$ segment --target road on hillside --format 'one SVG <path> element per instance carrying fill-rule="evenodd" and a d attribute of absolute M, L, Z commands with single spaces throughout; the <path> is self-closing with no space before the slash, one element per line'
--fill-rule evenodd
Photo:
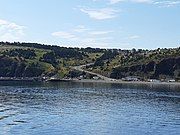
<path fill-rule="evenodd" d="M 90 64 L 83 65 L 72 67 L 73 69 L 87 73 L 98 76 L 100 78 L 106 81 L 114 81 L 116 80 L 102 75 L 100 75 L 100 74 L 89 71 L 88 71 L 82 68 L 88 66 L 95 64 L 93 63 L 88 63 Z"/>

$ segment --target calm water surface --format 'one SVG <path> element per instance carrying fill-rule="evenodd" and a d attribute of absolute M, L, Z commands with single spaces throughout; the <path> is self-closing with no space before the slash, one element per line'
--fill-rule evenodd
<path fill-rule="evenodd" d="M 0 82 L 0 135 L 41 135 L 39 134 L 48 135 L 123 135 L 176 135 L 180 134 L 180 88 L 177 86 L 167 86 L 155 85 L 149 86 L 131 85 L 95 83 L 44 83 L 40 84 L 36 83 L 18 82 Z"/>

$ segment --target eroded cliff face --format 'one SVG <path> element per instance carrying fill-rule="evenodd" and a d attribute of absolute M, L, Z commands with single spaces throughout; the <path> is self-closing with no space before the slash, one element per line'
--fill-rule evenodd
<path fill-rule="evenodd" d="M 139 76 L 143 78 L 158 78 L 156 79 L 165 78 L 174 78 L 179 79 L 180 77 L 180 57 L 176 57 L 174 58 L 170 58 L 164 59 L 159 62 L 151 61 L 150 62 L 145 64 L 143 63 L 137 63 L 136 65 L 126 66 L 121 66 L 117 68 L 116 68 L 112 71 L 111 76 L 113 78 L 119 79 L 128 76 Z"/>

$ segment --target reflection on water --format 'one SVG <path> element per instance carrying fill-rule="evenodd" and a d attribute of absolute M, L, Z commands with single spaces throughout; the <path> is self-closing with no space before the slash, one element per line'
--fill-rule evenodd
<path fill-rule="evenodd" d="M 11 82 L 0 82 L 0 134 L 19 134 L 23 135 L 32 134 L 38 134 L 53 135 L 66 134 L 89 135 L 96 134 L 100 135 L 109 134 L 115 135 L 124 134 L 152 134 L 175 135 L 180 133 L 180 90 L 179 86 L 157 85 L 140 85 L 118 84 L 90 83 L 47 83 Z"/>

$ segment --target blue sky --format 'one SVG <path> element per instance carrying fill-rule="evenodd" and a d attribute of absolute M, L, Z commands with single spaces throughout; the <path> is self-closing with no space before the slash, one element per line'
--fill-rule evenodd
<path fill-rule="evenodd" d="M 154 49 L 160 47 L 180 47 L 180 0 L 0 0 L 0 41 L 7 41 L 34 42 L 48 44 L 52 44 L 71 47 L 90 47 L 113 48 L 129 49 L 136 48 Z"/>

